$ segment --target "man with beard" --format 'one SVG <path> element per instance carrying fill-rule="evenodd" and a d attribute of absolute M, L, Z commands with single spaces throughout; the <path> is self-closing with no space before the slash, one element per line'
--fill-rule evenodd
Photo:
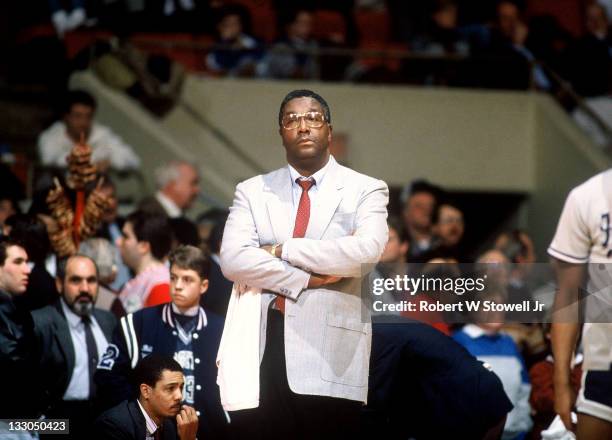
<path fill-rule="evenodd" d="M 95 416 L 94 401 L 96 392 L 93 376 L 96 366 L 106 349 L 117 321 L 111 313 L 94 308 L 98 293 L 98 271 L 95 262 L 88 257 L 76 254 L 58 265 L 56 284 L 60 297 L 54 304 L 32 312 L 36 345 L 36 354 L 39 364 L 42 397 L 40 401 L 42 413 L 48 418 L 68 418 L 70 422 L 70 438 L 80 439 L 89 437 L 91 433 L 90 427 Z"/>

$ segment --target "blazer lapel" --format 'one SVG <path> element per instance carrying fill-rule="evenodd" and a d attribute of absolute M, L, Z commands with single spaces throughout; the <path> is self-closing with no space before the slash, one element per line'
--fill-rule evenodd
<path fill-rule="evenodd" d="M 290 222 L 292 206 L 292 191 L 288 167 L 284 167 L 279 170 L 265 177 L 264 196 L 270 222 L 276 243 L 283 243 L 292 236 L 292 226 Z"/>
<path fill-rule="evenodd" d="M 67 320 L 60 305 L 59 300 L 56 304 L 58 314 L 55 320 L 55 336 L 58 342 L 58 344 L 65 357 L 67 366 L 66 371 L 68 375 L 68 380 L 70 380 L 70 375 L 74 368 L 75 364 L 75 352 Z"/>
<path fill-rule="evenodd" d="M 342 198 L 342 193 L 343 183 L 339 177 L 341 169 L 332 157 L 330 157 L 331 164 L 324 178 L 314 203 L 311 207 L 308 227 L 306 233 L 306 238 L 321 239 L 335 212 Z"/>

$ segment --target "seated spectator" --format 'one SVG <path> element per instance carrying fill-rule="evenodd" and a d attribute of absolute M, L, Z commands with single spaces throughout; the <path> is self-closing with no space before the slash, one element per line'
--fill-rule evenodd
<path fill-rule="evenodd" d="M 155 215 L 141 211 L 137 211 L 128 216 L 122 230 L 124 235 L 117 242 L 123 260 L 136 276 L 125 285 L 121 291 L 119 297 L 126 312 L 131 313 L 143 308 L 170 302 L 169 274 L 164 261 L 171 248 L 172 240 L 168 218 L 163 215 Z"/>
<path fill-rule="evenodd" d="M 96 307 L 100 309 L 113 312 L 114 315 L 119 318 L 125 315 L 125 311 L 118 297 L 117 292 L 110 287 L 117 275 L 117 269 L 119 262 L 117 258 L 116 248 L 107 240 L 102 238 L 91 238 L 81 243 L 79 247 L 79 253 L 89 257 L 96 262 L 98 270 L 98 282 L 99 286 Z"/>
<path fill-rule="evenodd" d="M 432 221 L 433 215 L 437 208 L 439 189 L 423 180 L 416 180 L 405 188 L 405 194 L 401 194 L 404 204 L 402 215 L 405 229 L 410 240 L 409 259 L 417 257 L 432 247 L 433 232 L 432 231 Z"/>
<path fill-rule="evenodd" d="M 257 41 L 246 33 L 245 28 L 245 13 L 242 8 L 235 6 L 228 6 L 221 10 L 216 27 L 217 35 L 216 41 L 206 58 L 206 66 L 213 72 L 229 76 L 252 76 L 255 72 L 257 63 L 260 59 L 262 54 Z"/>
<path fill-rule="evenodd" d="M 568 49 L 567 60 L 567 75 L 578 94 L 591 97 L 609 94 L 612 90 L 612 34 L 609 29 L 609 25 L 604 6 L 592 1 L 586 8 L 585 15 L 585 22 L 586 34 Z"/>
<path fill-rule="evenodd" d="M 496 238 L 493 249 L 502 252 L 511 264 L 508 284 L 512 291 L 516 291 L 515 296 L 519 293 L 526 299 L 531 299 L 530 291 L 534 286 L 531 278 L 536 260 L 535 248 L 532 240 L 526 232 L 517 229 L 512 231 L 503 232 Z"/>
<path fill-rule="evenodd" d="M 124 222 L 124 218 L 118 215 L 118 200 L 116 194 L 116 188 L 114 183 L 108 176 L 104 176 L 100 188 L 102 192 L 110 201 L 110 205 L 102 218 L 102 223 L 96 234 L 96 237 L 106 239 L 109 243 L 115 255 L 114 260 L 116 267 L 115 276 L 108 286 L 112 291 L 119 292 L 123 286 L 131 277 L 129 269 L 122 260 L 119 250 L 115 244 L 122 235 L 121 229 Z"/>
<path fill-rule="evenodd" d="M 192 407 L 181 404 L 185 387 L 185 378 L 182 367 L 172 357 L 153 354 L 148 356 L 137 365 L 135 375 L 138 391 L 138 397 L 134 400 L 124 401 L 115 407 L 102 414 L 96 421 L 91 434 L 93 438 L 101 440 L 113 439 L 136 440 L 148 439 L 171 440 L 179 439 L 184 440 L 195 440 L 198 427 L 198 418 L 195 411 Z"/>
<path fill-rule="evenodd" d="M 433 239 L 432 252 L 436 255 L 432 255 L 433 258 L 453 258 L 464 263 L 463 255 L 460 248 L 465 229 L 463 213 L 454 203 L 446 201 L 439 205 L 433 217 L 433 223 L 432 230 L 434 238 Z"/>
<path fill-rule="evenodd" d="M 389 230 L 389 237 L 379 261 L 374 270 L 370 276 L 370 280 L 381 279 L 393 279 L 397 276 L 403 277 L 407 274 L 407 254 L 409 247 L 409 243 L 404 231 L 403 226 L 400 219 L 393 217 L 389 217 L 387 223 Z M 380 301 L 384 304 L 394 304 L 399 302 L 404 299 L 404 290 L 397 291 L 385 289 L 383 293 L 374 299 Z M 393 312 L 378 312 L 372 309 L 373 314 L 381 313 L 388 314 Z"/>
<path fill-rule="evenodd" d="M 319 64 L 317 56 L 306 52 L 318 50 L 319 45 L 313 36 L 313 13 L 306 9 L 296 9 L 291 11 L 282 23 L 283 33 L 282 38 L 276 42 L 263 60 L 260 74 L 265 77 L 280 79 L 316 79 L 319 75 Z"/>
<path fill-rule="evenodd" d="M 32 266 L 27 289 L 24 293 L 15 299 L 15 303 L 20 310 L 31 311 L 49 305 L 57 300 L 57 292 L 53 276 L 48 271 L 45 264 L 48 257 L 51 253 L 51 247 L 45 223 L 36 216 L 32 215 L 18 214 L 7 219 L 6 223 L 10 228 L 10 238 L 23 244 Z"/>
<path fill-rule="evenodd" d="M 68 93 L 63 110 L 63 119 L 56 122 L 40 134 L 38 141 L 38 154 L 43 165 L 63 168 L 67 167 L 66 159 L 73 147 L 83 139 L 92 149 L 92 162 L 96 164 L 101 171 L 111 168 L 119 170 L 137 169 L 140 165 L 140 159 L 130 146 L 126 144 L 108 128 L 93 121 L 97 103 L 88 92 L 77 90 Z"/>
<path fill-rule="evenodd" d="M 508 415 L 504 428 L 502 439 L 523 439 L 532 427 L 532 421 L 530 415 L 529 397 L 531 388 L 523 359 L 516 345 L 511 337 L 500 332 L 504 321 L 504 312 L 485 312 L 482 308 L 478 311 L 473 313 L 471 318 L 474 323 L 467 324 L 460 330 L 453 334 L 453 339 L 462 345 L 475 357 L 489 365 L 492 370 L 498 375 L 514 408 Z M 486 300 L 504 304 L 506 295 L 503 286 L 497 285 L 489 279 L 487 283 L 487 290 L 476 297 L 481 303 Z"/>
<path fill-rule="evenodd" d="M 469 55 L 469 43 L 464 39 L 459 30 L 458 25 L 458 8 L 455 0 L 436 0 L 431 16 L 429 29 L 422 35 L 414 39 L 412 43 L 412 48 L 414 52 L 436 55 L 452 54 Z"/>
<path fill-rule="evenodd" d="M 37 395 L 36 384 L 36 378 L 37 370 L 32 359 L 32 348 L 33 344 L 32 321 L 29 313 L 21 313 L 14 304 L 14 300 L 25 292 L 27 288 L 30 271 L 27 254 L 23 246 L 7 237 L 0 237 L 0 370 L 6 378 L 3 384 L 2 398 L 0 400 L 0 412 L 3 418 L 15 418 L 36 415 L 36 400 L 32 397 Z M 0 438 L 14 438 L 15 432 L 9 432 L 8 421 L 0 421 Z M 24 433 L 24 439 L 33 438 Z"/>
<path fill-rule="evenodd" d="M 482 75 L 483 80 L 492 81 L 485 85 L 494 87 L 518 89 L 527 89 L 531 84 L 543 90 L 551 89 L 551 82 L 541 67 L 533 63 L 537 61 L 534 55 L 526 44 L 529 33 L 529 28 L 517 3 L 510 0 L 502 0 L 497 5 L 496 21 L 491 31 L 489 44 L 486 50 L 489 57 L 485 71 L 486 75 Z"/>
<path fill-rule="evenodd" d="M 162 214 L 166 215 L 171 218 L 181 217 L 187 209 L 189 209 L 199 194 L 199 175 L 197 170 L 192 164 L 182 161 L 172 161 L 159 167 L 155 171 L 155 176 L 157 191 L 155 195 L 151 197 L 147 197 L 140 202 L 139 209 L 149 213 Z"/>
<path fill-rule="evenodd" d="M 37 402 L 46 419 L 69 419 L 70 423 L 68 439 L 79 439 L 87 438 L 93 421 L 97 414 L 95 405 L 96 389 L 93 379 L 97 363 L 105 352 L 117 322 L 116 318 L 110 313 L 95 307 L 98 290 L 98 272 L 95 262 L 88 257 L 76 254 L 63 261 L 58 267 L 56 282 L 59 295 L 53 304 L 32 312 L 35 340 L 34 350 L 37 356 L 38 375 L 37 379 L 40 383 L 41 396 Z"/>

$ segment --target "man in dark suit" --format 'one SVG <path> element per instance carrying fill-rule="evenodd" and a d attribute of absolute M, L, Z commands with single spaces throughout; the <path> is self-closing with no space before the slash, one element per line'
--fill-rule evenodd
<path fill-rule="evenodd" d="M 172 357 L 160 355 L 154 353 L 143 359 L 138 365 L 135 371 L 135 376 L 139 391 L 137 400 L 125 401 L 104 413 L 96 420 L 93 431 L 94 438 L 107 440 L 117 439 L 126 440 L 131 439 L 138 440 L 147 439 L 172 440 L 180 438 L 182 440 L 195 440 L 198 426 L 198 418 L 194 409 L 186 405 L 181 405 L 183 398 L 182 392 L 185 382 L 182 368 Z"/>
<path fill-rule="evenodd" d="M 98 272 L 95 262 L 88 257 L 81 255 L 74 255 L 58 266 L 56 284 L 60 297 L 55 304 L 33 311 L 32 315 L 36 345 L 36 356 L 40 373 L 41 393 L 40 408 L 47 418 L 70 418 L 70 434 L 72 438 L 86 438 L 90 432 L 90 426 L 95 416 L 94 399 L 96 392 L 93 376 L 97 363 L 105 351 L 116 324 L 116 319 L 111 313 L 94 308 L 98 292 Z"/>

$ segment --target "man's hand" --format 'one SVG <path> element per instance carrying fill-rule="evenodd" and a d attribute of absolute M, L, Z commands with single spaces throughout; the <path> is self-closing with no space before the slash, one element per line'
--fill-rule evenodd
<path fill-rule="evenodd" d="M 569 377 L 567 377 L 567 381 L 562 382 L 555 380 L 554 387 L 554 393 L 555 397 L 554 406 L 555 411 L 560 417 L 566 428 L 571 431 L 575 430 L 571 420 L 571 412 L 575 402 L 576 396 L 572 388 Z"/>
<path fill-rule="evenodd" d="M 327 275 L 311 274 L 308 284 L 307 288 L 311 289 L 312 288 L 319 288 L 325 285 L 336 283 L 342 279 L 342 277 Z"/>
<path fill-rule="evenodd" d="M 198 426 L 198 418 L 195 411 L 193 407 L 185 405 L 183 405 L 180 413 L 176 416 L 178 435 L 181 440 L 195 440 L 197 432 Z"/>
<path fill-rule="evenodd" d="M 272 245 L 264 245 L 266 246 L 262 246 L 259 248 L 265 251 L 270 254 L 272 247 Z"/>

